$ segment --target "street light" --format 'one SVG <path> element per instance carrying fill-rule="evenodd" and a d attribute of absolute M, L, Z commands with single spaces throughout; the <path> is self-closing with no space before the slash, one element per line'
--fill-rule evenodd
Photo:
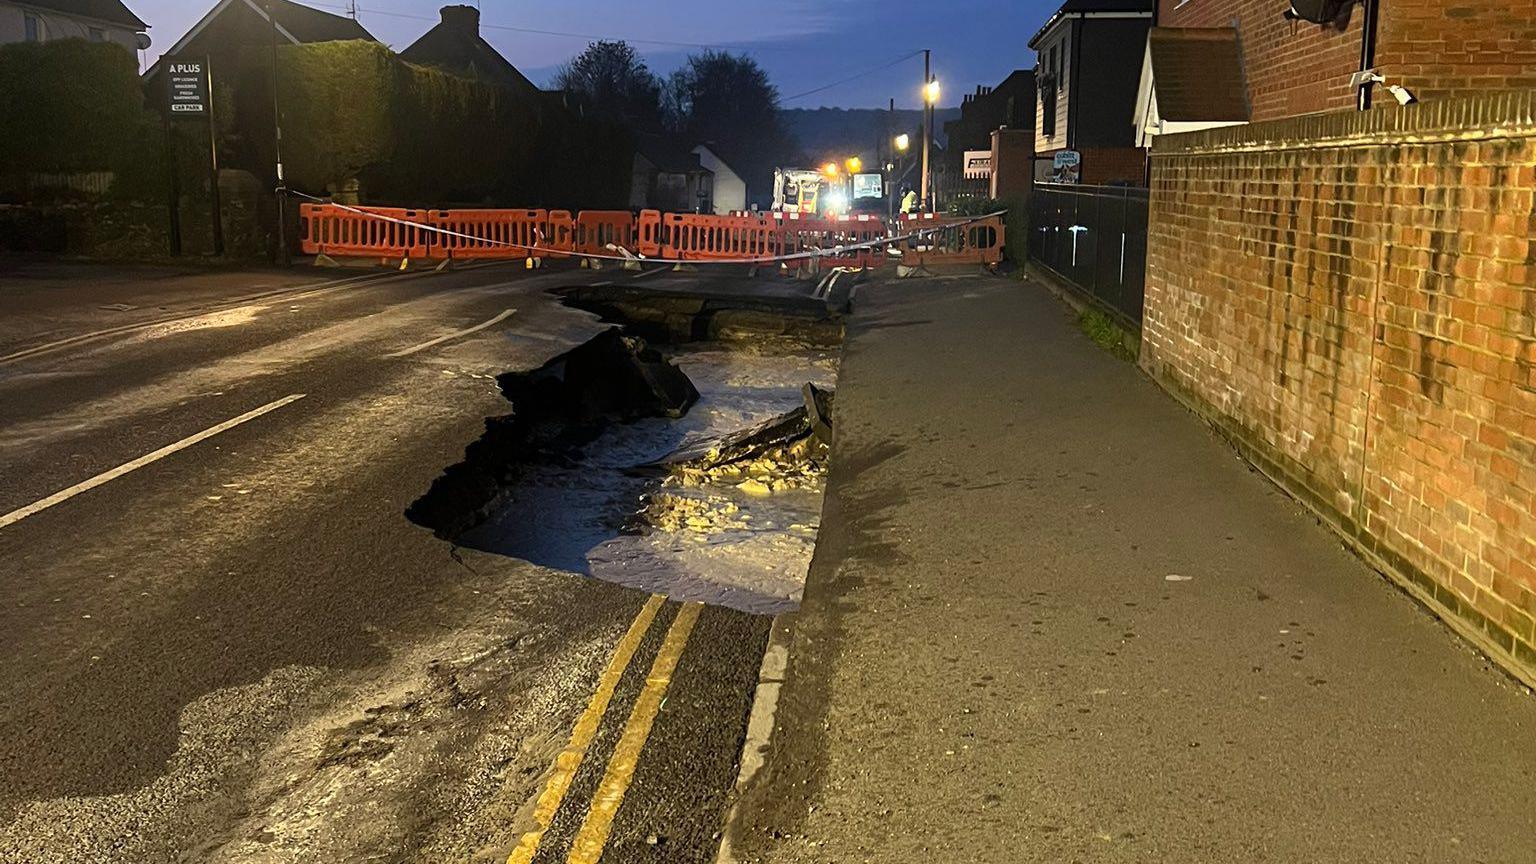
<path fill-rule="evenodd" d="M 829 177 L 833 177 L 837 176 L 839 172 L 839 168 L 836 162 L 828 162 L 821 168 L 824 174 Z"/>
<path fill-rule="evenodd" d="M 910 136 L 906 132 L 895 136 L 894 143 L 897 150 L 904 153 L 909 149 L 910 143 Z"/>
<path fill-rule="evenodd" d="M 930 146 L 933 136 L 934 109 L 940 95 L 939 85 L 931 70 L 931 51 L 925 49 L 922 93 L 924 102 L 923 111 L 923 135 L 921 155 L 921 192 L 920 199 L 922 207 L 931 211 L 933 207 L 933 202 L 930 196 L 932 188 L 930 169 Z"/>
<path fill-rule="evenodd" d="M 847 159 L 845 163 L 847 169 L 850 174 L 856 174 L 862 169 L 862 162 L 860 158 L 856 156 Z"/>

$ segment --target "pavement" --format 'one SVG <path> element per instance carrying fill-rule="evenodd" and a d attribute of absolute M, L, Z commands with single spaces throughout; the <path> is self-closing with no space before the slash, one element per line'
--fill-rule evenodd
<path fill-rule="evenodd" d="M 786 618 L 794 634 L 767 761 L 732 825 L 734 856 L 751 862 L 1536 862 L 1536 700 L 1365 564 L 1135 368 L 1093 345 L 1042 286 L 998 278 L 951 276 L 861 285 L 855 298 L 839 378 L 835 441 L 821 531 L 802 609 Z"/>
<path fill-rule="evenodd" d="M 501 861 L 538 822 L 534 808 L 579 723 L 611 686 L 536 860 L 561 860 L 618 776 L 624 804 L 605 816 L 605 861 L 708 861 L 715 855 L 769 619 L 670 601 L 526 560 L 453 547 L 405 520 L 404 509 L 483 432 L 485 418 L 509 412 L 493 376 L 536 366 L 607 327 L 593 315 L 559 304 L 549 289 L 619 278 L 615 273 L 486 266 L 441 273 L 217 272 L 33 264 L 4 274 L 7 317 L 0 325 L 0 814 L 0 859 L 7 862 L 312 861 Z M 620 645 L 638 627 L 640 640 L 619 663 Z M 676 668 L 658 676 L 667 644 Z"/>

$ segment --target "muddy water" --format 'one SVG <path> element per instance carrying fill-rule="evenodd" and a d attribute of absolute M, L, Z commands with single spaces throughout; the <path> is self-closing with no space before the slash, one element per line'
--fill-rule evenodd
<path fill-rule="evenodd" d="M 829 389 L 835 385 L 836 353 L 782 342 L 763 342 L 751 346 L 707 344 L 669 349 L 668 356 L 689 376 L 701 395 L 683 419 L 650 419 L 612 426 L 564 465 L 545 465 L 531 470 L 511 492 L 509 502 L 488 520 L 458 538 L 459 544 L 662 594 L 677 600 L 698 600 L 762 615 L 793 609 L 799 602 L 817 531 L 822 499 L 821 478 L 807 471 L 775 490 L 727 477 L 701 483 L 682 483 L 636 474 L 633 469 L 778 416 L 802 404 L 801 386 L 808 381 Z"/>

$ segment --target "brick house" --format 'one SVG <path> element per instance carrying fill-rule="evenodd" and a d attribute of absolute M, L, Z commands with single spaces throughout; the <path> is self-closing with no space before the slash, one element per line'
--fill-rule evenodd
<path fill-rule="evenodd" d="M 1145 150 L 1136 146 L 1133 116 L 1147 33 L 1152 23 L 1154 0 L 1067 0 L 1027 44 L 1037 53 L 1035 80 L 1037 92 L 1034 149 L 1039 163 L 1048 166 L 1054 153 L 1072 149 L 1081 154 L 1081 180 L 1092 185 L 1116 182 L 1142 183 L 1145 175 Z"/>
<path fill-rule="evenodd" d="M 480 35 L 480 9 L 466 5 L 451 5 L 440 8 L 440 22 L 399 53 L 402 59 L 415 64 L 435 67 L 466 77 L 498 84 L 523 97 L 542 98 L 546 95 Z"/>
<path fill-rule="evenodd" d="M 1326 111 L 1356 109 L 1361 96 L 1351 80 L 1357 72 L 1374 68 L 1389 84 L 1401 86 L 1421 101 L 1536 88 L 1536 6 L 1508 0 L 1391 0 L 1337 0 L 1338 18 L 1326 24 L 1314 24 L 1287 16 L 1289 0 L 1158 0 L 1157 28 L 1230 28 L 1238 43 L 1253 122 Z M 1394 105 L 1375 85 L 1366 84 L 1368 103 Z"/>

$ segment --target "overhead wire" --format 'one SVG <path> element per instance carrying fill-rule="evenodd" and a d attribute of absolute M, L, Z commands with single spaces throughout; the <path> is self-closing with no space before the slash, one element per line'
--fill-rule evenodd
<path fill-rule="evenodd" d="M 530 34 L 600 41 L 619 41 L 675 47 L 711 49 L 739 43 L 698 43 L 624 36 L 587 34 L 481 22 L 480 28 Z M 440 20 L 431 16 L 360 7 L 354 8 L 343 4 L 325 3 L 311 3 L 311 5 L 365 14 L 433 22 Z"/>
<path fill-rule="evenodd" d="M 870 68 L 858 73 L 818 87 L 789 96 L 781 98 L 780 102 L 788 102 L 824 91 L 854 81 L 896 65 L 921 54 L 923 50 L 919 49 L 903 55 L 883 64 Z"/>

